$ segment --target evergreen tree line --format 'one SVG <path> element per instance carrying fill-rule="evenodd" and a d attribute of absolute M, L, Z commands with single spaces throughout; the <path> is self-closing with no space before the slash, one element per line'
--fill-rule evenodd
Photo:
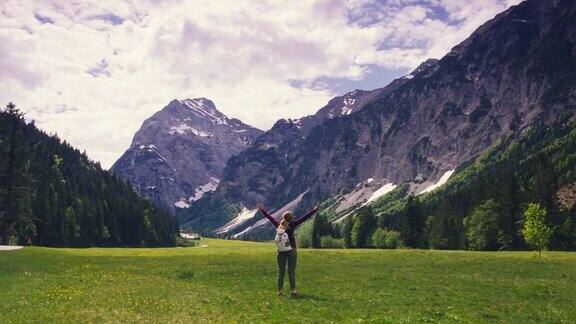
<path fill-rule="evenodd" d="M 328 211 L 318 216 L 313 225 L 302 229 L 298 239 L 306 246 L 317 247 L 368 247 L 391 248 L 402 246 L 413 248 L 490 250 L 511 250 L 526 249 L 530 247 L 524 218 L 534 212 L 529 209 L 537 208 L 541 217 L 541 229 L 549 239 L 546 244 L 531 244 L 539 250 L 546 248 L 557 250 L 576 250 L 576 203 L 561 204 L 558 195 L 562 188 L 576 188 L 576 123 L 560 122 L 552 127 L 536 127 L 519 139 L 509 138 L 502 141 L 487 153 L 474 161 L 461 166 L 445 185 L 431 193 L 419 196 L 407 195 L 408 185 L 400 186 L 371 205 L 360 208 L 336 225 L 325 220 L 336 217 Z"/>
<path fill-rule="evenodd" d="M 178 228 L 176 219 L 141 197 L 123 180 L 100 167 L 99 163 L 91 162 L 87 156 L 55 136 L 50 136 L 36 128 L 33 122 L 27 124 L 24 120 L 23 115 L 11 102 L 0 115 L 0 243 L 5 244 L 15 243 L 25 245 L 29 244 L 49 246 L 173 246 Z"/>
<path fill-rule="evenodd" d="M 355 213 L 344 218 L 341 222 L 335 223 L 329 221 L 330 217 L 330 211 L 321 213 L 315 216 L 312 222 L 303 225 L 298 231 L 297 238 L 300 247 L 323 248 L 397 248 L 405 246 L 403 240 L 398 231 L 378 227 L 378 217 L 376 217 L 372 208 L 365 206 L 358 209 Z"/>

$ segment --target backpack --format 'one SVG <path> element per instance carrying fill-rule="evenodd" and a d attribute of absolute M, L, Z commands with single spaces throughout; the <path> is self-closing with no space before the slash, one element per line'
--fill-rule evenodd
<path fill-rule="evenodd" d="M 280 252 L 290 251 L 292 248 L 290 244 L 289 237 L 285 230 L 283 229 L 277 228 L 275 238 L 275 242 L 277 247 L 277 251 Z"/>

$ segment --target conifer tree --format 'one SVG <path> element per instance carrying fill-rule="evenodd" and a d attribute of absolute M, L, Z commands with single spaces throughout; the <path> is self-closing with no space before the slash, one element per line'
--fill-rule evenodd
<path fill-rule="evenodd" d="M 352 245 L 355 247 L 361 248 L 368 247 L 370 242 L 370 238 L 375 228 L 377 221 L 375 217 L 371 208 L 366 206 L 359 209 L 357 213 L 354 217 L 354 223 L 352 229 L 351 237 Z"/>
<path fill-rule="evenodd" d="M 14 235 L 15 230 L 25 236 L 18 242 L 28 244 L 35 233 L 35 228 L 32 223 L 32 217 L 31 206 L 34 194 L 32 187 L 33 180 L 28 172 L 29 163 L 26 159 L 26 149 L 21 142 L 22 131 L 21 127 L 24 115 L 11 101 L 6 107 L 3 113 L 8 123 L 7 128 L 7 142 L 1 151 L 7 151 L 7 158 L 1 175 L 3 196 L 2 220 L 0 222 L 0 242 L 6 244 L 10 244 L 10 237 Z"/>
<path fill-rule="evenodd" d="M 353 221 L 353 217 L 351 216 L 347 216 L 345 220 L 341 230 L 343 232 L 341 233 L 343 240 L 344 246 L 345 248 L 349 248 L 353 247 L 352 242 L 352 235 Z"/>
<path fill-rule="evenodd" d="M 411 195 L 407 199 L 403 220 L 401 227 L 401 234 L 404 239 L 406 246 L 414 248 L 425 247 L 425 237 L 424 232 L 426 220 L 419 199 Z"/>

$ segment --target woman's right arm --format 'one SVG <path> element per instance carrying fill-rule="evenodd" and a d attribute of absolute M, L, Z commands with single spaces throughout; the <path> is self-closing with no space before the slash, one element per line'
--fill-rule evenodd
<path fill-rule="evenodd" d="M 263 205 L 263 204 L 259 203 L 257 207 L 260 212 L 276 227 L 278 227 L 278 221 L 270 214 L 266 210 Z"/>

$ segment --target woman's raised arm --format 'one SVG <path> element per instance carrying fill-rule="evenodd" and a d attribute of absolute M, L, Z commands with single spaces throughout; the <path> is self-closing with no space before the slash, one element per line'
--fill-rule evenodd
<path fill-rule="evenodd" d="M 294 221 L 294 225 L 297 226 L 298 226 L 311 217 L 320 209 L 318 208 L 320 207 L 316 206 L 303 216 Z"/>
<path fill-rule="evenodd" d="M 279 223 L 273 216 L 266 211 L 262 203 L 259 203 L 257 206 L 258 210 L 276 227 L 278 227 Z"/>

